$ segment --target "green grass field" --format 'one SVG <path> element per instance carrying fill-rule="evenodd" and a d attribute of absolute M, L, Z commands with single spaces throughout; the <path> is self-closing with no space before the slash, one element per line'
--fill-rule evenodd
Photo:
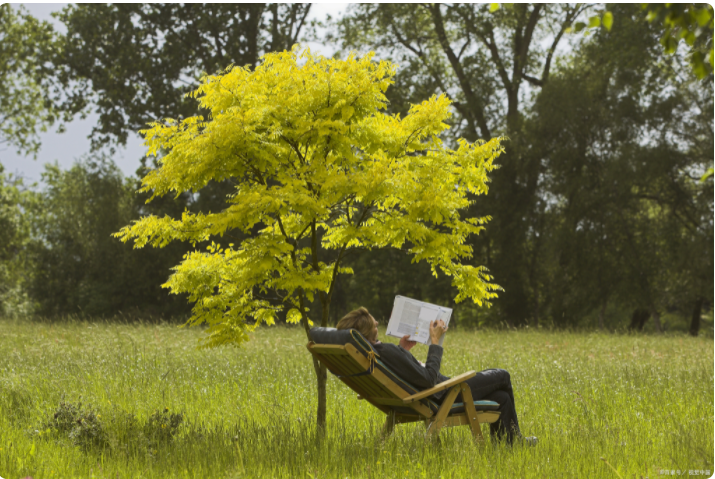
<path fill-rule="evenodd" d="M 385 417 L 332 376 L 328 381 L 328 430 L 323 442 L 315 439 L 315 381 L 304 332 L 300 328 L 273 327 L 260 329 L 245 347 L 200 351 L 194 347 L 202 331 L 167 325 L 134 325 L 70 322 L 52 324 L 0 319 L 0 476 L 6 479 L 32 478 L 225 477 L 358 478 L 367 477 L 622 478 L 659 477 L 662 469 L 689 472 L 713 471 L 713 339 L 680 335 L 623 335 L 534 331 L 452 331 L 446 336 L 443 372 L 448 375 L 494 367 L 509 369 L 514 384 L 517 409 L 524 434 L 539 436 L 538 447 L 508 447 L 488 441 L 482 448 L 473 444 L 467 427 L 444 429 L 439 442 L 425 442 L 423 425 L 399 425 L 393 437 L 382 443 L 379 432 Z M 424 361 L 427 348 L 417 345 L 415 355 Z"/>

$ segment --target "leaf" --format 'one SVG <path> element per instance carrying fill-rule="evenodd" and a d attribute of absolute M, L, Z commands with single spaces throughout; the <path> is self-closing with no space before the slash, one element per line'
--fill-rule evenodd
<path fill-rule="evenodd" d="M 600 26 L 601 25 L 601 21 L 600 17 L 596 15 L 589 18 L 589 22 L 588 27 L 591 28 L 595 28 Z"/>
<path fill-rule="evenodd" d="M 671 54 L 675 52 L 676 51 L 678 42 L 674 38 L 670 36 L 666 36 L 661 39 L 661 43 L 663 44 L 664 48 L 666 54 Z"/>
<path fill-rule="evenodd" d="M 341 114 L 343 122 L 344 121 L 348 120 L 354 113 L 355 109 L 351 106 L 346 106 L 341 109 Z"/>
<path fill-rule="evenodd" d="M 291 308 L 287 313 L 286 317 L 286 321 L 289 323 L 296 324 L 300 322 L 302 318 L 302 316 L 299 310 L 295 308 Z"/>
<path fill-rule="evenodd" d="M 700 27 L 704 27 L 712 18 L 711 7 L 707 6 L 702 8 L 695 11 L 695 17 Z"/>
<path fill-rule="evenodd" d="M 573 30 L 576 34 L 577 33 L 583 30 L 586 26 L 586 24 L 582 22 L 578 22 L 574 25 Z"/>
<path fill-rule="evenodd" d="M 692 55 L 691 59 L 691 63 L 695 74 L 698 79 L 702 79 L 706 77 L 709 69 L 705 65 L 701 52 L 695 51 Z"/>
<path fill-rule="evenodd" d="M 613 16 L 611 12 L 610 11 L 606 11 L 603 16 L 602 22 L 604 27 L 606 28 L 606 30 L 610 32 L 612 27 L 613 21 Z"/>
<path fill-rule="evenodd" d="M 493 13 L 501 8 L 499 3 L 490 3 L 489 9 L 490 13 Z"/>

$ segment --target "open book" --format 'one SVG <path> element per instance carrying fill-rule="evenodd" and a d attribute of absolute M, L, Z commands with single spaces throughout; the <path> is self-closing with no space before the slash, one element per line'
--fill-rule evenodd
<path fill-rule="evenodd" d="M 411 335 L 409 339 L 426 345 L 430 344 L 429 327 L 431 321 L 442 320 L 448 326 L 452 313 L 452 309 L 416 300 L 398 295 L 395 299 L 394 305 L 388 325 L 386 334 L 392 336 L 401 338 L 407 334 Z M 444 339 L 444 335 L 440 338 L 439 345 L 441 346 Z"/>

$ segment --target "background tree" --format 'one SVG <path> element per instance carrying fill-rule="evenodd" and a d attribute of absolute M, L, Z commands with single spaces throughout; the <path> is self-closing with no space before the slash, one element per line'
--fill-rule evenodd
<path fill-rule="evenodd" d="M 501 319 L 513 324 L 521 324 L 534 317 L 534 300 L 528 292 L 532 287 L 526 264 L 530 261 L 527 240 L 537 220 L 534 209 L 540 172 L 539 163 L 525 154 L 526 145 L 521 144 L 525 91 L 540 88 L 548 82 L 555 53 L 567 29 L 585 8 L 580 5 L 515 4 L 491 12 L 488 4 L 424 4 L 420 5 L 362 4 L 351 7 L 339 26 L 339 33 L 346 47 L 373 48 L 400 64 L 406 64 L 407 73 L 399 79 L 408 82 L 407 91 L 419 95 L 428 90 L 447 93 L 453 98 L 456 111 L 455 133 L 472 141 L 497 135 L 507 135 L 511 139 L 500 167 L 493 176 L 495 194 L 471 209 L 473 216 L 491 215 L 494 220 L 487 234 L 473 240 L 477 257 L 489 267 L 505 290 L 496 303 Z M 419 87 L 405 78 L 420 65 L 421 74 L 413 77 L 424 86 Z"/>
<path fill-rule="evenodd" d="M 59 81 L 74 93 L 68 100 L 95 108 L 100 118 L 92 133 L 93 147 L 111 143 L 125 144 L 128 133 L 136 133 L 150 122 L 168 118 L 184 118 L 197 114 L 197 104 L 184 96 L 195 88 L 203 73 L 214 74 L 231 64 L 255 66 L 260 55 L 268 51 L 289 49 L 305 30 L 310 4 L 240 4 L 80 4 L 67 6 L 58 17 L 67 28 L 59 54 L 55 58 Z"/>
<path fill-rule="evenodd" d="M 394 67 L 388 62 L 372 62 L 372 55 L 340 61 L 314 56 L 295 47 L 291 52 L 264 55 L 264 62 L 253 71 L 235 66 L 224 75 L 208 76 L 193 94 L 210 113 L 209 121 L 197 116 L 181 121 L 168 120 L 145 132 L 150 154 L 167 151 L 158 168 L 144 177 L 144 191 L 152 191 L 154 196 L 198 190 L 211 180 L 231 179 L 236 183 L 227 208 L 211 215 L 184 213 L 181 219 L 146 217 L 123 229 L 117 236 L 140 247 L 148 244 L 161 247 L 176 239 L 195 243 L 258 227 L 258 234 L 224 248 L 212 243 L 206 250 L 189 253 L 166 284 L 174 292 L 188 293 L 194 304 L 191 324 L 208 323 L 206 347 L 247 341 L 248 333 L 262 323 L 273 324 L 279 311 L 286 309 L 288 322 L 302 322 L 307 334 L 313 321 L 327 326 L 336 277 L 353 272 L 341 264 L 344 252 L 352 248 L 405 248 L 415 260 L 429 263 L 433 274 L 448 275 L 459 292 L 456 301 L 470 298 L 479 304 L 488 303 L 497 288 L 483 268 L 460 263 L 472 255 L 465 238 L 482 230 L 487 218 L 462 218 L 461 212 L 472 200 L 467 196 L 487 193 L 487 173 L 494 168 L 492 161 L 502 152 L 498 139 L 472 144 L 460 139 L 457 150 L 448 149 L 439 138 L 449 114 L 449 100 L 443 95 L 414 106 L 404 118 L 381 114 L 387 100 L 383 94 L 392 81 Z M 326 418 L 326 368 L 314 360 L 318 386 L 317 424 L 323 429 Z M 315 295 L 321 304 L 320 315 L 310 311 L 308 305 Z M 326 260 L 326 250 L 337 251 L 337 258 Z"/>
<path fill-rule="evenodd" d="M 56 41 L 52 26 L 47 22 L 41 22 L 26 13 L 22 6 L 16 11 L 8 4 L 0 5 L 0 146 L 13 148 L 20 154 L 36 155 L 40 146 L 38 133 L 45 130 L 57 120 L 59 113 L 49 94 L 40 86 L 50 74 L 44 60 Z"/>
<path fill-rule="evenodd" d="M 596 315 L 605 328 L 609 312 L 645 308 L 657 318 L 660 312 L 683 309 L 689 281 L 673 278 L 700 277 L 683 258 L 690 249 L 683 240 L 698 242 L 707 258 L 702 268 L 713 262 L 705 244 L 712 207 L 705 199 L 709 184 L 692 185 L 692 175 L 705 173 L 711 163 L 711 120 L 707 119 L 712 87 L 683 74 L 682 54 L 667 58 L 659 44 L 663 29 L 655 23 L 649 25 L 639 6 L 528 5 L 492 7 L 485 5 L 425 5 L 418 9 L 391 5 L 362 5 L 351 8 L 337 31 L 345 46 L 374 48 L 400 64 L 398 87 L 387 94 L 397 112 L 435 92 L 447 91 L 456 98 L 454 131 L 469 138 L 478 130 L 510 135 L 503 167 L 494 174 L 494 193 L 474 207 L 474 214 L 495 216 L 488 231 L 474 240 L 476 258 L 487 265 L 506 290 L 495 303 L 499 316 L 486 318 L 483 311 L 467 311 L 471 321 L 574 325 Z M 576 53 L 557 56 L 558 46 L 568 37 Z M 409 287 L 411 276 L 392 275 L 386 283 Z M 571 36 L 567 33 L 602 24 L 608 28 L 590 29 L 588 36 Z M 431 291 L 449 290 L 442 285 L 428 284 Z M 473 108 L 484 97 L 490 108 Z M 662 252 L 681 252 L 671 257 Z"/>
<path fill-rule="evenodd" d="M 613 6 L 614 22 L 612 31 L 596 31 L 592 41 L 586 42 L 557 70 L 538 97 L 527 125 L 533 152 L 546 169 L 543 185 L 544 211 L 550 225 L 541 241 L 551 245 L 542 257 L 537 277 L 548 279 L 543 307 L 556 323 L 567 324 L 611 302 L 631 310 L 652 312 L 658 330 L 660 313 L 674 307 L 690 312 L 712 273 L 712 183 L 700 183 L 699 178 L 712 163 L 712 88 L 692 78 L 681 57 L 664 57 L 658 41 L 660 33 L 656 26 L 648 24 L 633 5 Z"/>
<path fill-rule="evenodd" d="M 30 237 L 30 231 L 28 217 L 24 212 L 32 202 L 32 195 L 24 186 L 20 180 L 4 173 L 4 169 L 0 163 L 0 314 L 26 314 L 31 312 L 31 306 L 28 301 L 26 287 L 32 269 L 27 261 L 26 247 Z"/>
<path fill-rule="evenodd" d="M 179 298 L 170 298 L 159 286 L 168 276 L 170 267 L 186 251 L 175 247 L 165 251 L 148 254 L 144 251 L 136 252 L 110 236 L 122 226 L 140 215 L 136 202 L 134 181 L 125 179 L 114 163 L 106 157 L 94 155 L 76 163 L 70 170 L 63 171 L 56 165 L 48 165 L 43 176 L 45 187 L 26 208 L 25 220 L 31 222 L 33 239 L 26 248 L 33 274 L 27 285 L 27 291 L 36 305 L 36 312 L 46 316 L 81 314 L 89 316 L 112 316 L 120 312 L 137 314 L 179 316 L 187 311 Z"/>

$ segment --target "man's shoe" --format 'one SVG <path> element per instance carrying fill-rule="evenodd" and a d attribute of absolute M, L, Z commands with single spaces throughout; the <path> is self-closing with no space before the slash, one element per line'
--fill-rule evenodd
<path fill-rule="evenodd" d="M 534 436 L 527 437 L 521 436 L 519 438 L 519 442 L 527 446 L 536 446 L 538 442 L 538 438 Z"/>

